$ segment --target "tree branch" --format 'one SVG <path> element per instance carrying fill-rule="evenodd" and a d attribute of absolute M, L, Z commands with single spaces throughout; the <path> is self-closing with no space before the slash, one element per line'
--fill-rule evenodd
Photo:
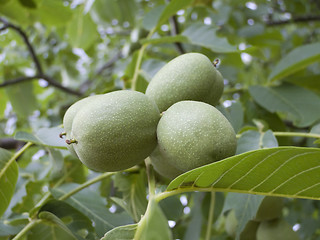
<path fill-rule="evenodd" d="M 22 82 L 29 81 L 35 79 L 42 79 L 46 81 L 49 85 L 59 89 L 65 92 L 75 95 L 79 96 L 83 95 L 81 93 L 63 86 L 59 83 L 57 82 L 51 77 L 45 74 L 44 73 L 42 67 L 33 47 L 30 42 L 26 34 L 20 27 L 9 22 L 5 19 L 1 17 L 0 16 L 0 21 L 4 24 L 0 29 L 0 31 L 10 28 L 14 30 L 21 36 L 29 51 L 36 68 L 37 74 L 33 76 L 27 77 L 29 76 L 25 76 L 14 79 L 7 81 L 4 82 L 0 84 L 0 88 L 5 86 L 12 85 Z"/>
<path fill-rule="evenodd" d="M 15 30 L 23 39 L 27 47 L 35 64 L 37 71 L 39 74 L 43 74 L 43 71 L 39 61 L 36 55 L 32 45 L 31 44 L 26 34 L 21 28 L 16 25 L 13 24 L 9 22 L 5 19 L 0 17 L 0 21 L 3 23 L 5 28 L 11 28 Z"/>
<path fill-rule="evenodd" d="M 274 26 L 287 24 L 294 23 L 302 23 L 314 21 L 320 21 L 320 16 L 300 16 L 298 17 L 293 17 L 292 19 L 286 20 L 282 20 L 276 21 L 270 20 L 266 22 L 266 25 L 269 26 Z"/>
<path fill-rule="evenodd" d="M 72 94 L 78 96 L 82 96 L 82 93 L 76 91 L 65 87 L 63 86 L 59 83 L 49 76 L 45 74 L 37 74 L 33 76 L 24 76 L 20 77 L 10 80 L 4 82 L 0 84 L 0 88 L 5 87 L 11 85 L 18 84 L 18 83 L 30 81 L 36 79 L 41 79 L 45 80 L 48 84 L 49 85 L 59 89 L 67 93 Z"/>
<path fill-rule="evenodd" d="M 171 35 L 174 36 L 178 35 L 179 33 L 179 26 L 178 24 L 176 15 L 172 15 L 174 16 L 170 17 L 169 22 L 171 26 Z M 182 44 L 183 43 L 177 42 L 174 43 L 180 54 L 182 54 L 186 53 L 186 52 Z"/>

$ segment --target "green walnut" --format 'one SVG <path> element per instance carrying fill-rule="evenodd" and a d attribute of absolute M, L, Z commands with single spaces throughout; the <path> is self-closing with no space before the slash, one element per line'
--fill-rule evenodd
<path fill-rule="evenodd" d="M 299 240 L 299 237 L 297 233 L 293 231 L 292 227 L 283 219 L 277 219 L 275 220 L 269 221 L 265 221 L 261 222 L 258 228 L 256 238 L 258 240 Z"/>
<path fill-rule="evenodd" d="M 282 217 L 283 201 L 283 199 L 279 197 L 267 196 L 262 200 L 262 202 L 261 203 L 254 219 L 256 221 L 263 221 L 270 220 Z"/>
<path fill-rule="evenodd" d="M 149 157 L 154 168 L 156 172 L 157 172 L 164 177 L 168 178 L 169 179 L 173 179 L 183 173 L 184 172 L 180 170 L 173 166 L 168 159 L 167 160 L 163 154 L 161 154 L 158 145 L 154 151 L 153 151 Z"/>
<path fill-rule="evenodd" d="M 209 58 L 202 54 L 198 53 L 188 53 L 179 56 L 173 59 L 157 72 L 150 82 L 146 90 L 146 95 L 154 99 L 159 108 L 160 112 L 164 111 L 176 102 L 184 100 L 192 100 L 205 102 L 214 106 L 217 105 L 222 95 L 224 87 L 223 79 L 220 73 L 209 59 Z"/>
<path fill-rule="evenodd" d="M 99 98 L 95 98 L 77 112 L 72 122 L 71 139 L 65 140 L 72 144 L 80 160 L 89 168 L 95 171 L 102 172 L 110 172 L 123 170 L 138 164 L 148 157 L 155 148 L 157 144 L 156 131 L 157 125 L 160 118 L 160 113 L 155 103 L 144 94 L 139 92 L 127 90 L 121 90 L 105 94 Z"/>
<path fill-rule="evenodd" d="M 214 107 L 206 103 L 195 101 L 181 101 L 172 105 L 168 110 L 164 112 L 158 124 L 157 131 L 159 150 L 171 164 L 179 170 L 186 171 L 232 156 L 235 154 L 237 144 L 236 135 L 229 121 Z"/>
<path fill-rule="evenodd" d="M 87 104 L 94 99 L 103 96 L 101 95 L 94 95 L 82 99 L 76 102 L 69 107 L 65 113 L 63 120 L 64 131 L 66 131 L 60 135 L 66 135 L 66 139 L 70 139 L 72 137 L 70 136 L 72 127 L 73 120 L 77 112 Z M 78 157 L 72 145 L 67 145 L 67 146 L 72 155 Z"/>

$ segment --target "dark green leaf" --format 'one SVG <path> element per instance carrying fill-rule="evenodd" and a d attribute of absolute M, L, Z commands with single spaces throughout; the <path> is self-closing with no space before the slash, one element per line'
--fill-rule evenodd
<path fill-rule="evenodd" d="M 288 119 L 294 122 L 295 126 L 303 127 L 308 126 L 312 124 L 316 121 L 320 119 L 320 97 L 311 91 L 294 85 L 288 84 L 283 84 L 280 86 L 274 87 L 252 86 L 248 89 L 251 95 L 257 103 L 266 109 L 271 112 L 282 112 L 286 114 Z"/>
<path fill-rule="evenodd" d="M 320 199 L 319 183 L 320 165 L 320 149 L 312 148 L 284 147 L 279 147 L 252 151 L 231 157 L 190 171 L 181 175 L 171 182 L 166 190 L 170 191 L 176 189 L 181 189 L 193 191 L 201 190 L 204 191 L 221 191 L 247 193 L 254 194 L 269 195 L 298 198 L 303 198 Z"/>
<path fill-rule="evenodd" d="M 269 81 L 274 81 L 282 78 L 298 71 L 315 62 L 318 62 L 320 57 L 320 43 L 311 43 L 313 44 L 309 44 L 302 46 L 296 48 L 290 52 L 284 57 L 279 61 L 273 70 L 268 77 Z"/>
<path fill-rule="evenodd" d="M 201 211 L 201 207 L 203 199 L 203 194 L 199 193 L 195 194 L 194 195 L 194 206 L 193 206 L 190 214 L 191 218 L 186 231 L 184 235 L 184 240 L 187 240 L 200 239 L 201 233 L 201 229 L 203 222 L 203 217 Z"/>
<path fill-rule="evenodd" d="M 9 205 L 14 192 L 18 177 L 18 167 L 16 161 L 10 161 L 10 160 L 13 155 L 8 151 L 4 149 L 0 148 L 0 217 L 1 217 Z"/>

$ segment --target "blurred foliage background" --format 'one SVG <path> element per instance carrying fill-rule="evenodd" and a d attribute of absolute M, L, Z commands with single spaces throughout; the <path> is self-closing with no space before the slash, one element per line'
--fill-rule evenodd
<path fill-rule="evenodd" d="M 170 60 L 181 54 L 189 52 L 201 52 L 212 60 L 219 59 L 218 69 L 224 77 L 225 89 L 219 108 L 228 118 L 237 132 L 242 135 L 239 141 L 238 153 L 261 148 L 283 145 L 303 146 L 319 146 L 304 137 L 283 137 L 276 139 L 276 132 L 320 133 L 320 2 L 316 0 L 257 0 L 253 1 L 205 0 L 166 1 L 160 0 L 1 0 L 0 8 L 0 146 L 13 152 L 18 149 L 27 141 L 41 143 L 30 148 L 19 159 L 19 176 L 14 196 L 0 223 L 0 239 L 8 239 L 19 232 L 28 222 L 28 218 L 41 207 L 63 219 L 64 212 L 54 206 L 66 204 L 66 214 L 83 221 L 68 227 L 78 234 L 77 239 L 96 239 L 113 227 L 136 221 L 146 208 L 145 188 L 146 180 L 143 168 L 132 174 L 114 174 L 63 202 L 53 202 L 43 206 L 41 202 L 51 197 L 59 199 L 71 189 L 98 175 L 83 166 L 67 152 L 59 141 L 54 139 L 49 143 L 41 140 L 57 132 L 66 109 L 77 100 L 92 94 L 105 93 L 119 89 L 133 89 L 144 92 L 153 75 Z M 196 193 L 165 199 L 161 207 L 172 224 L 174 236 L 180 239 L 202 239 L 205 233 L 205 221 L 209 206 L 209 194 Z M 311 200 L 285 199 L 284 213 L 287 220 L 299 233 L 301 239 L 320 239 L 319 224 L 319 203 Z M 216 200 L 217 216 L 222 213 L 213 230 L 214 239 L 226 239 L 231 238 L 223 227 L 223 203 L 228 196 L 217 193 Z M 40 226 L 26 235 L 26 239 L 43 239 L 45 226 Z M 135 201 L 142 204 L 137 206 L 123 203 L 132 202 L 132 186 L 137 189 Z M 160 179 L 159 189 L 165 189 L 166 180 Z M 54 217 L 43 214 L 43 218 L 52 220 Z M 129 207 L 127 213 L 120 209 Z M 88 232 L 81 232 L 84 225 Z M 90 226 L 90 221 L 96 222 L 94 226 Z M 263 135 L 269 129 L 271 134 Z M 98 217 L 103 212 L 104 218 Z M 87 196 L 95 196 L 94 200 Z"/>

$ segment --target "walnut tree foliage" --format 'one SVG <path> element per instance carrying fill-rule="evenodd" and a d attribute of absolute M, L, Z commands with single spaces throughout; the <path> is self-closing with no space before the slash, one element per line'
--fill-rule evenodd
<path fill-rule="evenodd" d="M 311 240 L 320 238 L 320 149 L 320 3 L 316 0 L 251 1 L 213 0 L 31 0 L 2 0 L 0 6 L 0 240 L 15 239 L 165 239 L 222 239 L 256 239 L 259 222 L 254 219 L 263 200 L 271 196 L 279 197 L 283 203 L 280 221 L 284 222 L 297 238 Z M 238 142 L 237 152 L 235 156 L 187 172 L 170 181 L 154 172 L 149 161 L 121 172 L 97 173 L 88 169 L 67 151 L 65 141 L 60 138 L 62 119 L 67 108 L 76 101 L 89 95 L 106 93 L 121 89 L 132 89 L 143 93 L 155 73 L 173 58 L 188 52 L 201 52 L 214 61 L 219 61 L 218 68 L 224 78 L 224 93 L 217 108 L 227 117 L 237 134 Z"/>

